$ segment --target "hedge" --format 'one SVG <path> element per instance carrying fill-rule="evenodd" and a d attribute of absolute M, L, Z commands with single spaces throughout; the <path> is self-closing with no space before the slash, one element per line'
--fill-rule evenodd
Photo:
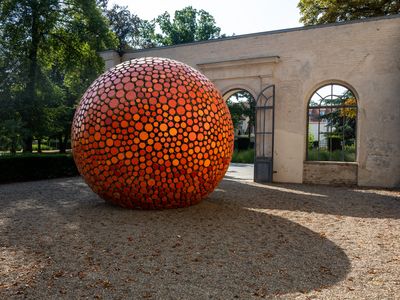
<path fill-rule="evenodd" d="M 254 163 L 254 158 L 255 150 L 253 149 L 247 149 L 249 150 L 245 150 L 239 151 L 235 150 L 232 157 L 232 162 L 235 163 Z"/>
<path fill-rule="evenodd" d="M 79 175 L 75 164 L 71 154 L 32 154 L 28 155 L 20 154 L 15 155 L 8 155 L 0 156 L 0 183 L 23 181 L 38 180 L 54 178 L 75 176 Z"/>
<path fill-rule="evenodd" d="M 235 139 L 235 149 L 239 151 L 251 149 L 255 148 L 254 147 L 254 142 L 251 142 L 250 138 L 249 137 L 245 137 L 241 136 Z"/>

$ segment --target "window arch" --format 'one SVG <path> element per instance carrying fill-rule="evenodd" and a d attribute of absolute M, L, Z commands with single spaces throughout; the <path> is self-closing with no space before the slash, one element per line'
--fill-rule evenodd
<path fill-rule="evenodd" d="M 334 83 L 330 83 L 319 88 L 313 93 L 308 102 L 307 113 L 307 160 L 318 161 L 344 161 L 349 162 L 356 161 L 357 104 L 357 100 L 353 91 L 349 88 L 343 85 Z"/>

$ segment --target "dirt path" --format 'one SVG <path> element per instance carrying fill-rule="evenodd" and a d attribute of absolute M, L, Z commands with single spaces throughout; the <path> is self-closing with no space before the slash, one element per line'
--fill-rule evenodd
<path fill-rule="evenodd" d="M 300 185 L 259 185 L 245 179 L 237 179 L 231 171 L 214 193 L 198 205 L 185 209 L 158 211 L 130 211 L 107 205 L 88 189 L 80 178 L 72 178 L 14 184 L 0 185 L 0 298 L 57 299 L 61 298 L 138 299 L 246 299 L 268 298 L 329 299 L 380 298 L 393 299 L 400 296 L 400 193 L 395 191 Z"/>

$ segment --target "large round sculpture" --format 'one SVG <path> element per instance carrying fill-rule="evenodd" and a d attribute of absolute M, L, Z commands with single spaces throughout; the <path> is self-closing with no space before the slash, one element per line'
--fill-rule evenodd
<path fill-rule="evenodd" d="M 225 174 L 232 156 L 233 146 L 233 127 L 229 111 L 219 92 L 207 78 L 196 70 L 180 62 L 163 58 L 150 57 L 131 60 L 116 66 L 102 75 L 91 85 L 83 96 L 74 116 L 72 128 L 72 145 L 73 155 L 79 171 L 92 190 L 106 200 L 124 207 L 150 209 L 185 207 L 197 203 L 214 189 Z"/>

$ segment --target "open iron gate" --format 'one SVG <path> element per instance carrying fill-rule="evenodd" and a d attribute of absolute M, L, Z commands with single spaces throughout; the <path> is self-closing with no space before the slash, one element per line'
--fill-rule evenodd
<path fill-rule="evenodd" d="M 255 128 L 255 155 L 254 178 L 254 182 L 264 183 L 273 182 L 273 166 L 274 144 L 274 116 L 275 94 L 275 85 L 269 85 L 261 91 L 256 100 L 256 106 L 255 110 L 256 115 Z"/>

